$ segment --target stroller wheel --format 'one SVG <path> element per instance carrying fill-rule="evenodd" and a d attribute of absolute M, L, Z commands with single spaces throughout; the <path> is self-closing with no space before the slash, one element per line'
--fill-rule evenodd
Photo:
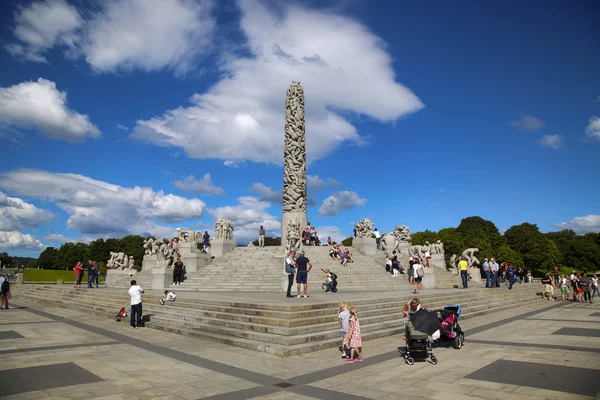
<path fill-rule="evenodd" d="M 452 345 L 454 349 L 460 349 L 462 346 L 461 336 L 459 334 L 454 340 Z"/>
<path fill-rule="evenodd" d="M 405 362 L 409 365 L 414 365 L 414 359 L 411 357 L 407 357 L 406 359 L 405 357 Z"/>
<path fill-rule="evenodd" d="M 438 361 L 436 357 L 433 355 L 431 355 L 431 362 L 435 365 L 437 365 Z"/>

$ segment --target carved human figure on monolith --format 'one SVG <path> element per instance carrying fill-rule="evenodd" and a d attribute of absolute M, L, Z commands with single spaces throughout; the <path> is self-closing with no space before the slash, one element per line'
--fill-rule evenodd
<path fill-rule="evenodd" d="M 475 255 L 479 250 L 478 248 L 468 248 L 462 253 L 462 257 L 464 257 L 468 264 L 469 269 L 470 268 L 474 265 L 479 265 L 480 263 L 478 259 L 477 259 Z"/>

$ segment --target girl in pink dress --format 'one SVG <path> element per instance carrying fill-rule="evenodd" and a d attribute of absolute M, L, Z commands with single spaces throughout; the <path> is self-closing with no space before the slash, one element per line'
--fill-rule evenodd
<path fill-rule="evenodd" d="M 351 353 L 350 358 L 346 360 L 346 363 L 354 363 L 354 356 L 356 349 L 358 352 L 358 356 L 355 361 L 363 361 L 362 354 L 362 342 L 360 330 L 360 324 L 358 318 L 357 311 L 355 307 L 350 307 L 350 318 L 348 331 L 344 340 L 343 345 L 351 347 Z"/>

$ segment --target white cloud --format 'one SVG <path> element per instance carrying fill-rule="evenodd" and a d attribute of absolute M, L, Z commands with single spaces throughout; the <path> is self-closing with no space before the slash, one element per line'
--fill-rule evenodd
<path fill-rule="evenodd" d="M 543 147 L 554 149 L 559 149 L 564 147 L 563 140 L 563 136 L 555 134 L 556 135 L 543 135 L 541 139 L 538 140 L 538 143 Z"/>
<path fill-rule="evenodd" d="M 235 161 L 231 160 L 227 160 L 223 162 L 226 167 L 235 168 L 239 168 L 240 164 Z"/>
<path fill-rule="evenodd" d="M 324 179 L 321 178 L 317 175 L 307 175 L 306 180 L 307 178 L 307 186 L 308 190 L 311 190 L 316 192 L 324 189 L 327 187 L 338 187 L 342 186 L 338 181 L 332 178 L 328 178 Z"/>
<path fill-rule="evenodd" d="M 36 227 L 52 221 L 53 215 L 51 212 L 41 209 L 19 198 L 6 196 L 4 193 L 0 192 L 0 231 L 8 231 L 19 230 L 25 227 Z"/>
<path fill-rule="evenodd" d="M 316 231 L 319 236 L 321 243 L 326 243 L 328 237 L 331 237 L 332 241 L 336 242 L 340 242 L 348 236 L 343 234 L 342 234 L 339 228 L 335 226 L 322 226 L 318 227 L 315 227 Z"/>
<path fill-rule="evenodd" d="M 40 77 L 36 82 L 28 81 L 5 88 L 0 88 L 0 125 L 4 124 L 10 127 L 27 128 L 36 128 L 43 135 L 49 138 L 64 140 L 68 142 L 76 142 L 99 137 L 101 134 L 97 127 L 91 123 L 88 117 L 68 108 L 67 103 L 67 93 L 58 91 L 55 83 Z"/>
<path fill-rule="evenodd" d="M 65 243 L 89 243 L 97 238 L 96 237 L 82 236 L 78 238 L 73 238 L 67 237 L 61 234 L 55 234 L 50 234 L 43 237 L 42 239 L 46 241 L 58 243 L 62 244 Z"/>
<path fill-rule="evenodd" d="M 278 204 L 281 204 L 283 195 L 281 190 L 283 189 L 275 190 L 270 187 L 268 187 L 261 183 L 253 183 L 251 187 L 248 190 L 259 195 L 261 201 L 265 201 Z"/>
<path fill-rule="evenodd" d="M 229 54 L 223 56 L 222 65 L 223 79 L 203 94 L 194 94 L 190 100 L 192 105 L 171 110 L 149 120 L 138 120 L 131 137 L 162 146 L 182 147 L 192 158 L 217 158 L 232 161 L 246 160 L 278 164 L 282 162 L 284 136 L 282 130 L 284 112 L 285 90 L 293 80 L 300 80 L 306 91 L 307 151 L 309 162 L 325 157 L 345 142 L 361 143 L 361 139 L 355 127 L 334 110 L 342 110 L 371 117 L 379 121 L 395 121 L 423 108 L 421 101 L 407 88 L 396 81 L 392 57 L 386 50 L 383 41 L 354 19 L 327 12 L 308 10 L 295 5 L 285 6 L 281 13 L 276 15 L 268 11 L 262 3 L 255 1 L 240 1 L 242 31 L 247 41 L 249 56 L 239 57 Z"/>
<path fill-rule="evenodd" d="M 537 131 L 543 128 L 544 124 L 543 120 L 537 117 L 529 115 L 523 114 L 519 120 L 513 120 L 510 125 L 514 128 L 523 131 L 532 132 Z"/>
<path fill-rule="evenodd" d="M 200 54 L 205 51 L 210 44 L 214 23 L 211 13 L 211 1 L 163 0 L 126 0 L 124 1 L 105 1 L 101 10 L 95 14 L 88 23 L 81 49 L 91 67 L 100 72 L 114 72 L 118 70 L 131 70 L 156 71 L 166 67 L 172 69 L 179 74 L 185 74 L 196 66 L 195 62 Z"/>
<path fill-rule="evenodd" d="M 99 235 L 103 234 L 120 235 L 127 233 L 144 234 L 162 234 L 171 236 L 176 232 L 173 228 L 158 224 L 154 221 L 170 223 L 185 221 L 201 217 L 205 206 L 204 202 L 196 198 L 190 199 L 142 187 L 126 188 L 80 175 L 65 173 L 52 173 L 46 171 L 21 169 L 0 174 L 0 187 L 23 196 L 51 201 L 68 213 L 67 228 L 73 228 L 84 234 Z"/>
<path fill-rule="evenodd" d="M 63 0 L 35 1 L 27 7 L 19 8 L 15 15 L 14 34 L 21 44 L 11 43 L 4 47 L 16 57 L 35 62 L 47 62 L 43 53 L 56 46 L 66 47 L 68 58 L 83 57 L 93 70 L 100 72 L 128 71 L 132 70 L 157 71 L 167 67 L 180 76 L 196 68 L 196 61 L 210 46 L 215 21 L 212 15 L 212 0 L 107 0 L 100 2 L 96 10 L 85 14 L 89 17 L 84 20 L 76 8 Z"/>
<path fill-rule="evenodd" d="M 572 230 L 578 234 L 583 234 L 592 232 L 596 232 L 600 233 L 600 215 L 594 215 L 590 214 L 590 215 L 583 217 L 574 217 L 571 221 L 567 222 L 563 222 L 555 224 L 556 227 L 561 230 L 568 229 Z"/>
<path fill-rule="evenodd" d="M 5 46 L 6 50 L 18 58 L 34 62 L 48 62 L 42 54 L 57 45 L 72 48 L 78 40 L 75 31 L 83 25 L 83 21 L 77 9 L 63 0 L 45 0 L 31 3 L 28 7 L 18 7 L 14 16 L 15 20 L 14 35 L 22 44 L 11 43 Z"/>
<path fill-rule="evenodd" d="M 597 141 L 600 141 L 600 118 L 596 116 L 594 116 L 590 118 L 589 123 L 585 130 L 586 136 Z"/>
<path fill-rule="evenodd" d="M 42 250 L 47 246 L 40 242 L 40 241 L 29 234 L 24 234 L 18 231 L 0 231 L 0 248 L 7 249 L 13 249 L 17 248 L 21 249 Z"/>
<path fill-rule="evenodd" d="M 183 191 L 192 192 L 197 192 L 205 194 L 223 195 L 226 193 L 222 187 L 215 186 L 212 181 L 209 173 L 206 173 L 201 180 L 196 180 L 193 175 L 188 176 L 185 180 L 180 180 L 173 182 L 174 186 Z"/>
<path fill-rule="evenodd" d="M 129 128 L 123 125 L 119 124 L 117 124 L 116 127 L 121 130 L 128 131 L 129 129 Z"/>
<path fill-rule="evenodd" d="M 332 195 L 325 199 L 319 209 L 319 214 L 325 216 L 332 216 L 343 210 L 351 210 L 357 206 L 365 206 L 367 199 L 360 198 L 356 192 L 352 191 L 341 191 Z"/>
<path fill-rule="evenodd" d="M 267 232 L 267 236 L 276 237 L 280 235 L 281 224 L 276 217 L 269 214 L 265 211 L 270 207 L 270 203 L 251 196 L 243 196 L 238 199 L 240 204 L 235 206 L 225 206 L 207 210 L 214 216 L 215 220 L 219 218 L 225 218 L 231 220 L 234 226 L 234 238 L 238 244 L 246 244 L 258 238 L 258 231 L 261 224 Z"/>

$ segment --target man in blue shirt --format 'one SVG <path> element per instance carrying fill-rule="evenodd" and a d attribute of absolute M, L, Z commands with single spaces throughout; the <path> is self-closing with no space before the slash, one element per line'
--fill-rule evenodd
<path fill-rule="evenodd" d="M 203 242 L 204 252 L 208 252 L 208 248 L 210 247 L 210 236 L 207 230 L 204 234 L 203 237 Z"/>
<path fill-rule="evenodd" d="M 483 265 L 482 263 L 482 268 L 486 279 L 486 283 L 485 287 L 488 288 L 490 287 L 491 277 L 489 263 L 487 258 L 485 258 Z"/>
<path fill-rule="evenodd" d="M 88 288 L 93 288 L 92 283 L 94 280 L 94 276 L 93 265 L 91 260 L 89 260 L 87 265 L 88 283 Z"/>
<path fill-rule="evenodd" d="M 312 264 L 309 259 L 305 257 L 303 252 L 298 252 L 298 256 L 295 261 L 296 265 L 296 271 L 297 269 L 296 278 L 298 298 L 300 298 L 301 285 L 304 285 L 304 298 L 307 298 L 307 276 L 308 272 L 312 269 Z"/>

